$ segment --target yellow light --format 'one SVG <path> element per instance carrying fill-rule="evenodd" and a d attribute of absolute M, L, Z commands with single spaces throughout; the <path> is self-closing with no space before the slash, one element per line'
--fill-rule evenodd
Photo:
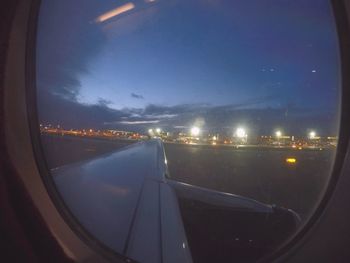
<path fill-rule="evenodd" d="M 296 158 L 286 158 L 286 162 L 289 163 L 296 163 Z"/>
<path fill-rule="evenodd" d="M 217 143 L 216 142 L 212 142 L 212 145 L 216 145 Z"/>

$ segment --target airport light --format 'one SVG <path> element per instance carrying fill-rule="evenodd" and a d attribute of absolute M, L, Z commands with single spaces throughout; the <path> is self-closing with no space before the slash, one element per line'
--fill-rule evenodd
<path fill-rule="evenodd" d="M 286 158 L 286 162 L 291 164 L 295 164 L 296 162 L 296 158 Z"/>
<path fill-rule="evenodd" d="M 151 136 L 153 133 L 153 129 L 149 129 L 148 132 Z"/>
<path fill-rule="evenodd" d="M 159 134 L 161 131 L 161 129 L 160 128 L 156 128 L 156 132 Z"/>
<path fill-rule="evenodd" d="M 316 135 L 316 132 L 315 131 L 311 131 L 309 134 L 309 139 L 315 139 Z"/>
<path fill-rule="evenodd" d="M 282 132 L 279 130 L 275 132 L 276 137 L 280 138 L 282 136 Z"/>
<path fill-rule="evenodd" d="M 190 130 L 192 136 L 198 136 L 200 132 L 200 129 L 197 127 L 195 126 L 191 128 L 191 132 Z"/>
<path fill-rule="evenodd" d="M 247 137 L 247 136 L 246 132 L 244 128 L 237 128 L 236 133 L 235 133 L 238 138 L 243 138 Z"/>

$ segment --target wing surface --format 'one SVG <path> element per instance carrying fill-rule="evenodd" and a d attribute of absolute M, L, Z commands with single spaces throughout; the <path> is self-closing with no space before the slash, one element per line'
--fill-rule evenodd
<path fill-rule="evenodd" d="M 297 214 L 290 210 L 264 204 L 245 197 L 211 190 L 175 181 L 169 175 L 163 145 L 160 140 L 155 139 L 133 144 L 114 152 L 103 155 L 93 159 L 53 169 L 52 173 L 58 190 L 71 211 L 86 229 L 99 240 L 117 252 L 136 261 L 153 263 L 192 262 L 192 258 L 197 262 L 214 262 L 220 260 L 235 259 L 238 255 L 253 260 L 271 251 L 288 237 L 296 228 L 300 220 Z"/>
<path fill-rule="evenodd" d="M 137 143 L 111 153 L 103 155 L 94 159 L 60 167 L 52 170 L 52 174 L 59 192 L 73 214 L 89 232 L 102 242 L 114 250 L 137 261 L 157 263 L 158 262 L 192 262 L 175 192 L 166 182 L 167 169 L 163 147 L 160 140 L 151 140 L 146 142 Z"/>

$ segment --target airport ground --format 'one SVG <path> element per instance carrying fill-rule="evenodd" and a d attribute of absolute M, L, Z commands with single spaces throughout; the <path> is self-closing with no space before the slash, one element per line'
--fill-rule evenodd
<path fill-rule="evenodd" d="M 171 179 L 207 188 L 244 196 L 269 204 L 273 204 L 292 209 L 300 214 L 303 219 L 311 212 L 326 186 L 331 170 L 334 153 L 334 149 L 305 149 L 301 150 L 293 149 L 257 147 L 251 148 L 238 148 L 214 145 L 185 145 L 164 143 Z M 47 161 L 48 167 L 52 168 L 92 158 L 102 154 L 120 149 L 132 143 L 134 141 L 97 139 L 68 136 L 50 135 L 42 135 L 42 142 Z M 285 162 L 287 158 L 293 158 L 297 161 L 293 163 Z"/>

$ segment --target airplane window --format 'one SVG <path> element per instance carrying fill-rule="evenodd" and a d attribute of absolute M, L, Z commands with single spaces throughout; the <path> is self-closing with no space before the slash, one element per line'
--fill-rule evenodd
<path fill-rule="evenodd" d="M 311 217 L 329 182 L 337 145 L 340 109 L 340 67 L 337 35 L 331 5 L 327 0 L 243 1 L 218 0 L 162 0 L 98 1 L 43 0 L 40 9 L 37 37 L 36 65 L 37 101 L 42 148 L 53 183 L 66 206 L 85 231 L 106 247 L 131 260 L 143 262 L 254 262 L 272 253 L 293 237 Z"/>

